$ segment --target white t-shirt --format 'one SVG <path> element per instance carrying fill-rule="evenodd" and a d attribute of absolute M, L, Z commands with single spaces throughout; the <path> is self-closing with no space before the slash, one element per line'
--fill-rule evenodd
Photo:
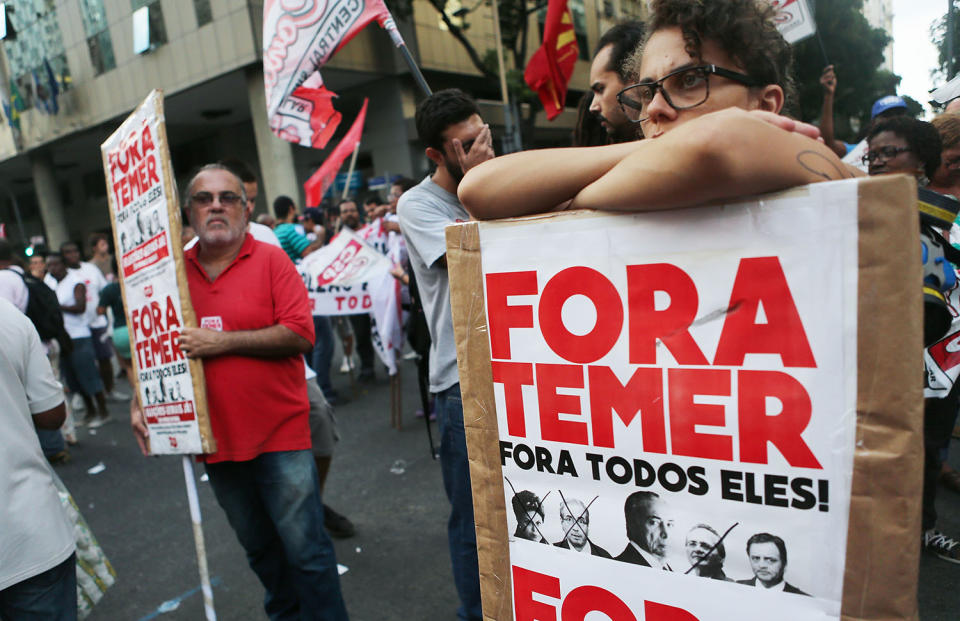
<path fill-rule="evenodd" d="M 87 299 L 85 317 L 88 325 L 92 328 L 104 328 L 108 326 L 108 318 L 104 315 L 99 315 L 96 310 L 99 300 L 101 290 L 107 284 L 101 270 L 93 264 L 88 262 L 81 262 L 78 268 L 68 269 L 68 273 L 76 275 L 85 286 Z"/>
<path fill-rule="evenodd" d="M 417 282 L 432 341 L 429 360 L 430 392 L 437 393 L 459 382 L 455 342 L 453 329 L 447 267 L 437 262 L 446 252 L 445 227 L 456 222 L 468 221 L 470 217 L 454 194 L 446 191 L 427 177 L 419 184 L 402 195 L 398 204 L 399 221 Z"/>
<path fill-rule="evenodd" d="M 277 247 L 282 247 L 279 240 L 273 230 L 268 226 L 251 221 L 248 225 L 248 232 L 253 236 L 255 240 L 273 245 Z M 199 238 L 195 236 L 184 246 L 184 251 L 188 250 L 197 244 Z"/>
<path fill-rule="evenodd" d="M 0 455 L 0 562 L 0 591 L 50 569 L 64 561 L 74 550 L 73 526 L 62 509 L 49 467 L 40 447 L 31 415 L 52 409 L 64 400 L 62 387 L 55 379 L 37 332 L 30 320 L 6 300 L 0 300 L 0 435 L 3 445 Z"/>
<path fill-rule="evenodd" d="M 58 282 L 50 273 L 45 276 L 44 282 L 55 291 L 59 302 L 63 306 L 72 306 L 76 304 L 74 290 L 77 284 L 83 284 L 76 274 L 76 270 L 68 270 L 63 280 Z M 63 312 L 64 326 L 70 338 L 88 338 L 92 336 L 86 314 L 80 314 Z M 87 295 L 87 310 L 89 310 L 89 295 Z"/>
<path fill-rule="evenodd" d="M 24 272 L 19 266 L 11 266 L 8 268 L 0 269 L 0 298 L 8 300 L 24 314 L 28 305 L 29 291 L 20 274 Z"/>

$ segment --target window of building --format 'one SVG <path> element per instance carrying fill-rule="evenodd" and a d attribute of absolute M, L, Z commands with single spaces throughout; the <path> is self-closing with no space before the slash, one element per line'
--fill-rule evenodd
<path fill-rule="evenodd" d="M 116 63 L 108 26 L 103 0 L 80 0 L 81 15 L 87 39 L 87 45 L 95 75 L 99 75 L 116 67 Z"/>
<path fill-rule="evenodd" d="M 194 8 L 198 26 L 199 27 L 212 22 L 213 18 L 210 0 L 193 0 Z"/>
<path fill-rule="evenodd" d="M 8 59 L 11 76 L 27 108 L 34 106 L 34 72 L 37 82 L 44 88 L 48 88 L 49 79 L 46 66 L 49 64 L 57 86 L 60 91 L 70 88 L 70 72 L 67 64 L 64 45 L 58 21 L 54 0 L 16 0 L 8 3 L 8 14 L 18 37 L 14 40 L 4 40 L 2 43 Z"/>
<path fill-rule="evenodd" d="M 160 0 L 131 0 L 133 12 L 146 6 L 149 10 L 149 37 L 151 49 L 158 47 L 168 42 L 166 30 Z"/>

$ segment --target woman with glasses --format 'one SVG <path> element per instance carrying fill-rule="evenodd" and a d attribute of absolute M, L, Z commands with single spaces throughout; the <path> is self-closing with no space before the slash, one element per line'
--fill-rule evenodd
<path fill-rule="evenodd" d="M 938 131 L 932 124 L 903 116 L 878 121 L 872 128 L 867 137 L 868 151 L 863 157 L 863 163 L 868 166 L 870 175 L 902 173 L 915 176 L 921 186 L 926 186 L 940 165 L 941 155 L 941 139 Z"/>
<path fill-rule="evenodd" d="M 792 50 L 776 29 L 772 5 L 760 0 L 653 0 L 647 37 L 630 62 L 634 82 L 618 94 L 622 111 L 641 128 L 646 140 L 598 147 L 535 150 L 497 157 L 471 169 L 459 186 L 459 197 L 469 212 L 482 220 L 567 208 L 626 210 L 664 209 L 772 191 L 813 182 L 854 176 L 829 148 L 816 140 L 818 129 L 779 115 L 785 104 L 796 99 L 792 77 Z"/>

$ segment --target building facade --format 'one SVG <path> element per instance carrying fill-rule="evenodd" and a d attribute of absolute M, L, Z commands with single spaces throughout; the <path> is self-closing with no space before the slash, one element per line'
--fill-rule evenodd
<path fill-rule="evenodd" d="M 862 12 L 872 27 L 882 30 L 887 33 L 891 40 L 890 44 L 884 49 L 884 62 L 881 67 L 893 73 L 893 21 L 894 17 L 893 10 L 893 0 L 864 0 Z"/>
<path fill-rule="evenodd" d="M 261 61 L 263 0 L 17 0 L 5 3 L 15 33 L 0 44 L 0 92 L 13 109 L 0 122 L 0 219 L 15 244 L 43 235 L 51 248 L 67 240 L 83 242 L 91 231 L 110 231 L 107 199 L 99 146 L 154 87 L 164 90 L 165 116 L 175 175 L 181 185 L 195 166 L 229 157 L 247 162 L 259 177 L 261 190 L 256 212 L 264 212 L 281 193 L 302 200 L 302 185 L 349 126 L 366 97 L 370 104 L 356 169 L 363 178 L 401 174 L 418 177 L 428 172 L 429 164 L 417 142 L 413 116 L 420 94 L 409 70 L 385 33 L 373 24 L 338 52 L 322 72 L 327 87 L 339 95 L 333 105 L 344 114 L 341 127 L 326 151 L 304 149 L 275 138 L 267 125 Z M 433 90 L 457 85 L 477 97 L 496 137 L 503 135 L 503 113 L 498 85 L 481 74 L 434 7 L 424 0 L 414 0 L 410 16 L 398 21 L 402 34 Z M 570 86 L 566 112 L 548 124 L 541 111 L 535 122 L 535 144 L 568 144 L 580 95 L 588 89 L 589 59 L 598 36 L 621 15 L 642 16 L 646 8 L 643 0 L 569 0 L 582 53 Z M 447 17 L 470 23 L 465 34 L 480 56 L 495 48 L 491 9 L 481 3 L 469 3 L 473 10 L 463 10 L 458 0 L 448 0 Z M 134 12 L 147 8 L 150 46 L 135 53 Z M 544 10 L 530 12 L 527 57 L 538 47 Z"/>

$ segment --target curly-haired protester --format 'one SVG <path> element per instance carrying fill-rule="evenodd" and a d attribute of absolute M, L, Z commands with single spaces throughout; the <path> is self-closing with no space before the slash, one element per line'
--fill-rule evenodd
<path fill-rule="evenodd" d="M 617 94 L 622 111 L 641 128 L 647 140 L 598 147 L 534 150 L 497 157 L 470 170 L 459 187 L 459 196 L 467 210 L 478 219 L 489 219 L 547 211 L 563 207 L 635 211 L 691 206 L 708 201 L 768 192 L 808 183 L 849 177 L 860 173 L 846 167 L 828 147 L 816 141 L 817 129 L 778 114 L 795 99 L 795 86 L 791 78 L 792 50 L 776 29 L 770 4 L 757 0 L 653 0 L 647 38 L 632 60 L 634 83 Z"/>
<path fill-rule="evenodd" d="M 932 124 L 905 116 L 898 116 L 879 121 L 871 129 L 867 138 L 868 150 L 863 159 L 868 166 L 870 175 L 901 173 L 916 176 L 921 186 L 926 186 L 940 165 L 942 144 L 939 132 Z"/>

